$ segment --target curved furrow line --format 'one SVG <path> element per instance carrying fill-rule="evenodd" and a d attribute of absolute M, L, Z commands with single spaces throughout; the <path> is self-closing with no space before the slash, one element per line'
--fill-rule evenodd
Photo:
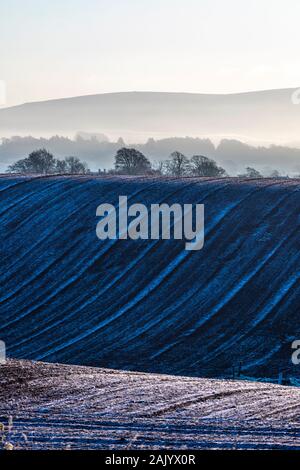
<path fill-rule="evenodd" d="M 153 244 L 149 244 L 147 248 L 138 255 L 131 263 L 127 265 L 125 269 L 121 271 L 101 290 L 97 289 L 93 296 L 91 291 L 87 294 L 86 298 L 81 298 L 80 301 L 77 301 L 79 304 L 77 308 L 73 305 L 68 304 L 67 308 L 61 310 L 61 318 L 55 322 L 51 322 L 46 328 L 39 328 L 38 332 L 30 337 L 37 337 L 50 330 L 56 327 L 67 320 L 74 316 L 79 314 L 83 310 L 90 305 L 96 302 L 105 292 L 110 290 L 117 283 L 122 281 L 126 275 L 142 261 L 146 255 L 150 254 L 156 248 L 160 241 L 154 241 Z M 173 196 L 179 193 L 183 188 L 179 189 L 167 196 Z M 26 343 L 27 339 L 21 341 L 16 343 L 16 346 Z M 106 320 L 108 319 L 105 311 L 101 311 L 101 316 L 105 316 Z M 221 190 L 224 188 L 212 189 L 213 194 L 214 193 L 219 190 Z M 205 200 L 208 195 L 206 195 L 202 201 Z M 165 203 L 165 200 L 160 201 Z"/>
<path fill-rule="evenodd" d="M 33 180 L 41 179 L 41 178 L 45 179 L 50 177 L 48 176 L 36 176 L 28 177 L 6 175 L 0 174 L 1 185 L 5 185 L 4 186 L 0 191 L 2 193 L 14 188 L 18 187 L 18 186 L 26 184 L 30 184 Z M 11 185 L 9 183 L 12 181 Z"/>
<path fill-rule="evenodd" d="M 49 233 L 45 231 L 39 239 L 26 251 L 22 255 L 17 257 L 10 265 L 10 271 L 5 275 L 10 277 L 10 279 L 15 279 L 16 271 L 13 271 L 13 267 L 14 268 L 29 256 L 32 251 L 36 249 L 41 245 L 46 242 L 49 237 Z M 70 213 L 66 214 L 65 219 L 60 222 L 56 227 L 57 228 L 61 227 L 63 230 L 63 225 L 70 220 L 72 216 L 76 215 L 79 211 L 85 207 L 86 203 L 87 202 L 83 202 L 80 206 L 76 206 L 74 210 Z M 61 192 L 52 197 L 50 202 L 48 203 L 48 207 L 55 211 L 56 202 L 61 205 Z M 77 187 L 72 186 L 72 187 L 64 191 L 64 198 L 71 193 L 79 191 Z M 35 217 L 35 226 L 40 225 L 44 218 L 42 214 L 39 216 Z M 7 296 L 0 299 L 0 303 L 4 301 L 8 300 L 9 296 Z M 24 287 L 32 281 L 27 279 L 26 283 L 19 287 Z M 1 280 L 3 283 L 7 281 L 7 279 L 4 274 Z M 46 211 L 47 205 L 43 204 L 43 211 Z M 26 222 L 25 218 L 22 222 L 22 226 Z M 30 230 L 34 230 L 34 227 L 31 226 Z M 30 216 L 26 219 L 30 222 Z M 93 184 L 93 179 L 89 181 Z M 35 275 L 31 278 L 34 279 Z M 18 228 L 20 229 L 20 225 Z M 18 268 L 15 269 L 18 270 Z"/>
<path fill-rule="evenodd" d="M 49 270 L 55 264 L 57 260 L 49 261 L 49 265 L 45 264 L 36 272 L 26 279 L 23 284 L 19 284 L 16 291 L 8 294 L 0 299 L 0 304 L 5 302 L 16 295 L 21 290 L 25 288 L 26 286 L 31 284 L 34 279 L 40 276 L 45 272 Z M 11 268 L 9 274 L 14 281 L 16 278 L 16 272 L 11 272 L 16 265 L 22 261 L 35 249 L 44 244 L 49 238 L 49 232 L 45 231 L 42 237 L 26 252 L 22 256 L 17 258 L 16 262 L 11 264 Z M 63 233 L 64 224 L 66 224 L 69 220 L 72 225 L 72 217 L 76 216 L 85 206 L 86 208 L 86 202 L 84 202 L 80 205 L 75 207 L 75 209 L 67 213 L 65 218 L 56 226 L 56 230 L 60 227 Z M 64 207 L 65 206 L 61 199 L 61 195 L 58 194 L 53 201 L 53 198 L 48 206 L 53 210 L 56 210 L 56 206 L 52 203 L 56 202 Z M 78 187 L 71 187 L 68 191 L 64 191 L 64 197 L 78 191 Z M 40 217 L 36 217 L 36 225 L 38 226 L 45 218 L 41 215 Z M 5 283 L 5 275 L 3 280 L 3 277 L 1 282 Z M 89 183 L 95 184 L 91 179 Z M 94 200 L 96 201 L 98 199 L 98 195 Z M 85 188 L 88 193 L 89 188 Z M 61 258 L 66 254 L 64 253 L 60 258 Z M 90 202 L 93 202 L 93 198 Z"/>
<path fill-rule="evenodd" d="M 172 263 L 165 268 L 162 273 L 160 273 L 158 277 L 151 281 L 153 285 L 147 285 L 140 291 L 138 293 L 136 297 L 128 303 L 127 308 L 125 306 L 118 310 L 116 313 L 115 309 L 110 317 L 106 315 L 104 320 L 102 321 L 98 318 L 97 325 L 89 329 L 75 339 L 70 340 L 67 344 L 67 346 L 71 345 L 80 340 L 87 337 L 92 334 L 98 331 L 109 324 L 113 321 L 120 317 L 134 306 L 137 304 L 159 285 L 160 285 L 163 279 L 171 274 L 174 269 L 175 264 L 172 260 Z M 66 349 L 64 345 L 60 345 L 58 349 L 52 348 L 48 351 L 47 356 L 42 355 L 38 357 L 44 358 L 48 357 L 48 354 L 52 354 L 58 350 Z M 186 256 L 186 252 L 178 254 L 177 262 L 181 262 L 184 257 Z M 68 333 L 70 334 L 70 329 L 68 329 Z M 90 325 L 86 325 L 87 329 Z"/>
<path fill-rule="evenodd" d="M 232 337 L 217 348 L 215 350 L 213 354 L 204 356 L 204 360 L 209 360 L 214 357 L 222 351 L 227 349 L 231 345 L 232 345 L 243 338 L 249 335 L 252 331 L 256 329 L 259 324 L 266 320 L 267 316 L 273 313 L 276 308 L 288 295 L 291 290 L 298 282 L 300 278 L 300 269 L 297 273 L 292 273 L 290 277 L 284 284 L 269 301 L 261 310 L 253 321 L 250 321 L 244 331 L 237 335 Z M 300 256 L 297 262 L 299 266 Z M 271 353 L 274 354 L 274 349 Z"/>
<path fill-rule="evenodd" d="M 182 298 L 178 295 L 177 299 L 175 299 L 170 307 L 167 306 L 163 309 L 166 314 L 165 316 L 160 315 L 160 316 L 155 317 L 156 310 L 153 311 L 151 317 L 151 322 L 147 324 L 147 319 L 143 317 L 143 328 L 137 333 L 140 334 L 144 333 L 152 328 L 157 332 L 156 326 L 160 325 L 162 329 L 164 328 L 162 320 L 166 320 L 168 318 L 173 315 L 173 321 L 175 322 L 177 318 L 176 315 L 176 311 L 183 307 L 185 303 L 192 299 L 192 297 L 200 291 L 198 290 L 203 290 L 205 286 L 202 283 L 200 289 L 198 285 L 192 286 L 190 290 L 182 295 Z M 213 279 L 218 273 L 219 269 L 218 266 L 207 281 L 209 282 L 209 279 Z M 166 303 L 170 302 L 170 299 L 165 299 Z M 279 202 L 282 203 L 286 196 Z M 127 335 L 125 339 L 131 339 Z M 236 248 L 237 251 L 240 248 Z M 208 244 L 210 241 L 208 239 Z M 137 336 L 135 334 L 135 339 Z M 272 210 L 274 210 L 275 206 L 274 207 Z M 159 306 L 162 308 L 162 305 Z"/>
<path fill-rule="evenodd" d="M 210 230 L 211 230 L 216 227 L 211 227 L 213 228 L 209 227 L 207 230 L 209 234 Z M 159 318 L 160 318 L 160 324 L 161 322 L 161 321 L 163 318 L 161 314 Z M 206 233 L 206 237 L 207 239 L 207 235 Z M 143 320 L 144 322 L 144 317 Z M 127 336 L 126 337 L 127 339 Z"/>
<path fill-rule="evenodd" d="M 115 244 L 118 240 L 109 240 L 109 247 L 104 250 L 100 251 L 100 254 L 96 254 L 92 259 L 87 262 L 79 262 L 79 264 L 75 266 L 74 271 L 76 271 L 76 274 L 69 278 L 63 284 L 59 285 L 57 289 L 51 292 L 49 296 L 45 298 L 45 293 L 43 293 L 42 299 L 43 299 L 42 303 L 34 308 L 37 308 L 43 305 L 43 303 L 47 302 L 57 295 L 57 294 L 61 292 L 78 278 L 83 275 L 86 270 L 104 253 L 109 249 L 111 245 Z M 24 318 L 25 315 L 29 314 L 34 312 L 34 309 L 28 311 L 14 319 L 13 322 Z M 146 188 L 143 188 L 133 193 L 130 197 L 129 200 L 133 197 L 143 192 Z M 6 327 L 10 325 L 10 323 L 3 325 Z M 83 266 L 80 270 L 80 263 Z M 29 285 L 31 280 L 30 281 L 26 281 Z M 99 252 L 95 247 L 95 251 Z M 55 261 L 52 263 L 55 264 Z M 49 269 L 49 267 L 46 268 Z"/>
<path fill-rule="evenodd" d="M 96 247 L 94 251 L 98 251 L 100 250 L 96 250 Z M 52 265 L 55 264 L 55 260 L 53 264 L 52 262 Z M 88 202 L 91 204 L 91 201 Z M 84 250 L 86 247 L 83 247 Z M 88 242 L 87 240 L 87 244 L 88 246 Z"/>
<path fill-rule="evenodd" d="M 106 326 L 108 323 L 108 319 L 107 319 L 103 321 L 105 322 L 98 323 L 96 327 L 90 329 L 78 338 L 75 340 L 77 341 L 88 336 L 88 334 L 91 334 L 100 329 L 100 327 Z M 145 295 L 148 295 L 149 291 L 146 287 L 146 291 L 144 288 L 141 295 L 140 293 L 138 296 L 137 302 L 144 298 Z M 123 309 L 122 307 L 121 312 L 114 314 L 112 319 L 114 320 L 120 316 L 124 311 L 124 307 Z M 172 271 L 172 267 L 170 271 L 170 269 L 165 272 L 162 278 L 162 279 Z M 137 303 L 133 301 L 132 300 L 129 304 L 129 308 L 130 308 Z M 74 344 L 74 339 L 73 339 L 66 345 Z M 50 354 L 55 351 L 54 350 L 50 349 Z M 161 283 L 159 281 L 159 283 L 157 285 Z M 44 358 L 44 356 L 41 357 Z M 156 283 L 155 286 L 156 288 Z"/>
<path fill-rule="evenodd" d="M 233 344 L 239 339 L 245 336 L 260 323 L 266 319 L 267 315 L 271 313 L 277 305 L 290 289 L 294 285 L 296 285 L 299 277 L 299 270 L 296 269 L 299 264 L 299 257 L 293 260 L 293 264 L 295 265 L 295 271 L 293 268 L 290 278 L 287 280 L 285 288 L 279 288 L 275 295 L 271 298 L 267 298 L 267 305 L 264 307 L 260 305 L 259 307 L 260 309 L 256 316 L 247 323 L 247 328 L 244 330 L 240 330 L 238 335 L 233 336 L 225 342 L 224 342 L 211 354 L 214 355 L 221 350 L 226 349 L 227 343 Z M 255 279 L 260 272 L 266 269 L 266 265 L 277 255 L 281 248 L 285 243 L 285 245 L 296 236 L 299 228 L 297 225 L 292 232 L 285 238 L 281 242 L 271 253 L 270 251 L 271 256 L 267 259 L 265 264 L 255 273 Z M 208 355 L 204 356 L 205 360 L 208 360 L 211 356 Z M 248 314 L 251 310 L 251 306 L 248 307 Z M 274 305 L 271 309 L 270 305 Z M 252 277 L 249 281 L 254 278 Z"/>
<path fill-rule="evenodd" d="M 196 333 L 196 329 L 203 327 L 204 323 L 212 319 L 212 316 L 218 314 L 219 312 L 240 290 L 242 288 L 263 268 L 265 264 L 282 245 L 288 239 L 284 239 L 283 241 L 279 243 L 277 247 L 270 251 L 265 255 L 263 259 L 259 258 L 259 265 L 252 269 L 251 263 L 246 269 L 246 275 L 244 279 L 239 279 L 239 285 L 235 285 L 235 280 L 230 286 L 223 285 L 222 288 L 225 293 L 223 299 L 218 301 L 216 307 L 209 309 L 210 314 L 201 318 L 200 322 L 193 323 L 193 329 L 185 331 L 182 337 L 184 339 L 191 334 Z M 206 287 L 208 291 L 207 294 L 210 300 L 209 291 L 210 287 L 208 278 L 208 284 L 205 286 L 201 285 L 201 287 L 195 289 L 196 292 L 200 290 L 203 291 Z M 216 277 L 218 269 L 211 275 L 210 279 L 214 279 Z M 169 345 L 165 346 L 163 352 L 169 350 L 173 345 Z M 270 212 L 272 212 L 282 201 L 274 205 Z M 174 346 L 178 343 L 180 339 L 175 337 Z M 188 294 L 188 301 L 191 296 Z M 233 282 L 230 278 L 228 282 Z M 173 306 L 170 306 L 171 310 L 173 310 Z M 196 294 L 193 291 L 191 295 Z M 153 358 L 157 356 L 153 356 Z"/>
<path fill-rule="evenodd" d="M 297 239 L 299 195 L 299 180 L 257 179 L 252 181 L 240 179 L 155 178 L 115 177 L 104 178 L 86 177 L 25 178 L 26 182 L 3 193 L 6 205 L 13 208 L 1 217 L 0 235 L 2 264 L 0 268 L 1 296 L 0 313 L 1 317 L 0 336 L 7 344 L 11 356 L 54 361 L 174 374 L 226 376 L 242 350 L 243 368 L 248 376 L 274 378 L 282 368 L 297 377 L 296 370 L 287 355 L 285 346 L 300 330 L 297 309 L 299 303 L 300 245 Z M 119 195 L 127 195 L 129 204 L 139 201 L 147 206 L 152 203 L 205 203 L 205 245 L 199 253 L 184 251 L 184 241 L 138 240 L 96 242 L 96 201 L 117 204 Z M 10 186 L 19 183 L 17 177 L 9 181 Z"/>
<path fill-rule="evenodd" d="M 6 207 L 5 206 L 1 213 L 0 211 L 0 216 L 1 218 L 5 216 L 7 217 L 9 212 L 25 202 L 36 196 L 36 190 L 33 188 L 32 192 L 28 194 L 26 192 L 25 196 L 23 193 L 21 198 L 17 200 L 15 200 L 15 198 L 13 203 Z M 54 183 L 51 178 L 47 179 L 47 183 L 49 183 L 46 187 L 42 188 L 40 192 L 47 192 L 52 186 L 61 185 L 64 183 L 62 181 L 58 179 L 54 180 Z M 35 182 L 35 178 L 31 181 Z M 3 206 L 5 204 L 2 204 L 2 208 Z"/>

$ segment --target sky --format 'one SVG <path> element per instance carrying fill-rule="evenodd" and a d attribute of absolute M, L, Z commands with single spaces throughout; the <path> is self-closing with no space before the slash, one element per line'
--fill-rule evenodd
<path fill-rule="evenodd" d="M 9 106 L 26 102 L 108 92 L 133 91 L 157 91 L 211 93 L 228 93 L 300 86 L 299 36 L 300 0 L 82 0 L 0 0 L 0 105 Z"/>

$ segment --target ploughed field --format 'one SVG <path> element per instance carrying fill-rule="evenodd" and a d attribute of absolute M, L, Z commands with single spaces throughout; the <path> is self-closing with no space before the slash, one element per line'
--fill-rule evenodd
<path fill-rule="evenodd" d="M 298 388 L 252 382 L 209 379 L 130 372 L 75 366 L 9 360 L 6 365 L 0 366 L 0 421 L 4 426 L 5 442 L 18 449 L 218 449 L 300 449 L 300 392 Z"/>
<path fill-rule="evenodd" d="M 0 181 L 0 258 L 0 339 L 6 342 L 8 356 L 16 358 L 168 374 L 209 377 L 231 377 L 233 366 L 245 377 L 277 379 L 279 373 L 297 378 L 300 369 L 291 362 L 291 342 L 300 338 L 300 289 L 299 276 L 300 244 L 300 191 L 299 180 L 269 179 L 244 180 L 235 178 L 208 179 L 204 178 L 72 177 L 37 177 L 1 176 Z M 99 240 L 96 235 L 96 207 L 104 202 L 118 206 L 119 195 L 127 195 L 129 204 L 141 203 L 149 207 L 153 203 L 205 204 L 205 244 L 201 251 L 186 251 L 184 240 Z"/>

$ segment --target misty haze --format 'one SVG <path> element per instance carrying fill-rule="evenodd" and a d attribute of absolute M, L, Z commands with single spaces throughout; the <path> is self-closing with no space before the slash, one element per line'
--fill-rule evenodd
<path fill-rule="evenodd" d="M 17 158 L 22 158 L 37 148 L 43 147 L 61 157 L 72 155 L 84 158 L 93 171 L 111 167 L 115 151 L 126 143 L 136 147 L 151 159 L 157 160 L 166 159 L 172 151 L 177 150 L 189 156 L 200 153 L 216 159 L 231 175 L 236 175 L 247 165 L 256 165 L 264 175 L 276 168 L 283 173 L 294 175 L 300 173 L 300 140 L 299 136 L 300 120 L 300 106 L 292 102 L 297 90 L 293 89 L 278 90 L 224 95 L 212 95 L 181 93 L 153 93 L 140 92 L 103 94 L 24 104 L 0 110 L 0 134 L 3 138 L 0 148 L 0 171 L 4 171 Z"/>
<path fill-rule="evenodd" d="M 300 450 L 300 240 L 300 121 L 299 0 L 64 0 L 0 0 L 0 347 L 0 456 L 14 450 L 103 450 L 96 454 L 97 462 L 141 469 L 150 465 L 186 465 L 182 458 L 194 457 L 198 468 L 203 459 L 196 451 L 227 450 L 243 450 Z M 203 460 L 211 465 L 211 452 Z"/>

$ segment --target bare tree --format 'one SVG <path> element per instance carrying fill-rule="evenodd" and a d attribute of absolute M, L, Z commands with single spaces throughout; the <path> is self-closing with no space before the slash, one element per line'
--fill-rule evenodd
<path fill-rule="evenodd" d="M 55 172 L 61 174 L 66 174 L 67 172 L 67 164 L 65 160 L 61 160 L 57 159 L 56 162 L 55 168 Z"/>
<path fill-rule="evenodd" d="M 262 176 L 260 172 L 254 168 L 250 167 L 246 167 L 246 174 L 242 175 L 239 175 L 239 176 L 251 178 L 262 178 Z"/>
<path fill-rule="evenodd" d="M 152 167 L 154 174 L 161 175 L 164 173 L 165 165 L 166 162 L 162 160 L 158 161 L 154 161 L 152 165 Z"/>
<path fill-rule="evenodd" d="M 66 173 L 71 174 L 85 174 L 89 172 L 89 170 L 86 163 L 81 161 L 78 157 L 69 156 L 71 157 L 65 157 L 66 167 Z"/>
<path fill-rule="evenodd" d="M 87 164 L 76 157 L 67 157 L 65 160 L 55 159 L 53 155 L 44 149 L 33 151 L 27 158 L 19 160 L 8 167 L 7 172 L 27 174 L 31 173 L 38 174 L 84 174 L 89 172 Z"/>
<path fill-rule="evenodd" d="M 117 151 L 115 158 L 115 169 L 118 173 L 131 175 L 146 174 L 151 172 L 151 165 L 149 160 L 140 152 L 135 149 L 131 148 L 127 148 L 123 147 Z"/>
<path fill-rule="evenodd" d="M 34 151 L 26 158 L 18 161 L 8 167 L 8 172 L 15 173 L 26 173 L 49 174 L 54 172 L 56 163 L 54 156 L 45 149 L 40 149 L 35 151 Z"/>
<path fill-rule="evenodd" d="M 165 162 L 164 169 L 165 173 L 171 176 L 185 176 L 190 174 L 190 164 L 189 160 L 186 156 L 181 153 L 177 151 L 175 151 L 170 155 L 170 159 Z"/>
<path fill-rule="evenodd" d="M 194 176 L 211 177 L 216 177 L 221 176 L 219 177 L 225 176 L 226 172 L 223 168 L 218 166 L 214 160 L 204 156 L 196 155 L 191 158 L 191 171 Z"/>

